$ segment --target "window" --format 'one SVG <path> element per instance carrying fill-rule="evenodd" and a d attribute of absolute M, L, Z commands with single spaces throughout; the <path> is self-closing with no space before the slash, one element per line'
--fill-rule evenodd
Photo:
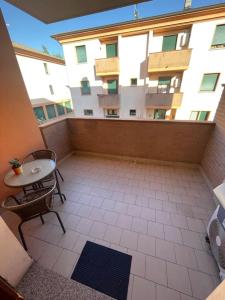
<path fill-rule="evenodd" d="M 54 94 L 53 86 L 51 85 L 49 85 L 49 88 L 51 95 L 55 95 Z"/>
<path fill-rule="evenodd" d="M 131 109 L 130 112 L 130 116 L 136 116 L 136 109 Z"/>
<path fill-rule="evenodd" d="M 64 108 L 63 103 L 59 103 L 57 104 L 56 105 L 57 111 L 59 116 L 66 114 L 65 113 L 65 112 Z"/>
<path fill-rule="evenodd" d="M 171 82 L 171 77 L 159 77 L 158 82 L 158 93 L 169 93 Z"/>
<path fill-rule="evenodd" d="M 68 113 L 72 112 L 72 108 L 71 101 L 66 101 L 65 104 L 66 112 Z"/>
<path fill-rule="evenodd" d="M 48 66 L 47 63 L 44 63 L 44 67 L 46 75 L 47 74 L 49 74 Z"/>
<path fill-rule="evenodd" d="M 91 92 L 90 85 L 88 80 L 84 80 L 82 81 L 81 82 L 81 94 L 83 95 L 87 95 L 91 94 Z"/>
<path fill-rule="evenodd" d="M 76 46 L 77 64 L 78 63 L 86 63 L 87 61 L 86 48 L 83 44 L 83 46 Z"/>
<path fill-rule="evenodd" d="M 137 86 L 137 78 L 131 78 L 131 86 Z"/>
<path fill-rule="evenodd" d="M 49 119 L 55 118 L 56 117 L 56 113 L 54 104 L 50 104 L 52 105 L 46 105 L 47 114 Z"/>
<path fill-rule="evenodd" d="M 155 109 L 154 112 L 154 119 L 165 119 L 166 114 L 166 110 L 164 109 Z"/>
<path fill-rule="evenodd" d="M 107 58 L 116 57 L 117 55 L 117 43 L 113 43 L 111 44 L 106 44 L 106 56 Z"/>
<path fill-rule="evenodd" d="M 212 48 L 221 48 L 225 47 L 225 24 L 221 25 L 217 25 L 216 28 L 213 39 L 212 44 Z"/>
<path fill-rule="evenodd" d="M 119 117 L 118 112 L 118 110 L 116 109 L 107 109 L 106 112 L 106 117 L 109 118 L 118 118 Z"/>
<path fill-rule="evenodd" d="M 34 108 L 33 108 L 35 115 L 38 121 L 45 121 L 46 119 L 45 113 L 44 112 L 43 107 L 36 107 Z"/>
<path fill-rule="evenodd" d="M 118 81 L 116 80 L 107 80 L 108 90 L 108 94 L 117 94 L 118 92 Z"/>
<path fill-rule="evenodd" d="M 209 111 L 192 111 L 190 116 L 190 120 L 206 121 L 208 120 L 210 113 Z"/>
<path fill-rule="evenodd" d="M 84 115 L 89 116 L 93 116 L 93 110 L 89 109 L 84 109 Z"/>
<path fill-rule="evenodd" d="M 200 91 L 214 91 L 216 88 L 217 83 L 219 75 L 218 73 L 213 73 L 209 74 L 204 74 L 203 77 L 201 84 Z"/>
<path fill-rule="evenodd" d="M 178 35 L 172 35 L 168 36 L 163 36 L 162 52 L 163 51 L 169 51 L 176 50 L 177 36 Z"/>

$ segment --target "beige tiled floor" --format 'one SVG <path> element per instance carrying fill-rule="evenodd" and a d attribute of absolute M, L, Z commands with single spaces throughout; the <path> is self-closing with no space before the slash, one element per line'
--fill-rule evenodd
<path fill-rule="evenodd" d="M 67 201 L 63 205 L 56 197 L 54 207 L 58 210 L 68 232 L 64 236 L 54 214 L 45 216 L 46 224 L 42 226 L 39 219 L 33 220 L 24 226 L 30 254 L 43 265 L 56 271 L 69 278 L 87 240 L 94 241 L 98 243 L 132 255 L 132 264 L 128 296 L 128 300 L 167 300 L 204 299 L 218 283 L 218 270 L 204 240 L 205 228 L 209 217 L 214 207 L 211 195 L 201 175 L 199 170 L 185 167 L 137 164 L 131 162 L 111 160 L 100 158 L 73 156 L 65 161 L 59 166 L 65 180 L 61 185 L 67 197 Z M 16 227 L 15 218 L 6 214 L 5 218 L 14 231 Z"/>

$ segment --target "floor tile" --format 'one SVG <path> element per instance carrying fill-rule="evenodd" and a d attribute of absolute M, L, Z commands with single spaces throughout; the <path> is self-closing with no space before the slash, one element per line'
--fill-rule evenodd
<path fill-rule="evenodd" d="M 154 209 L 146 208 L 142 208 L 141 213 L 141 218 L 152 221 L 155 221 L 156 215 L 156 213 Z"/>
<path fill-rule="evenodd" d="M 192 295 L 192 293 L 191 286 L 187 269 L 185 267 L 175 264 L 167 262 L 167 267 L 168 281 L 168 285 L 169 287 L 181 292 L 185 294 Z"/>
<path fill-rule="evenodd" d="M 167 261 L 176 262 L 175 253 L 174 244 L 168 241 L 163 240 L 159 239 L 156 239 L 156 257 L 167 260 Z"/>
<path fill-rule="evenodd" d="M 165 239 L 172 242 L 178 243 L 182 243 L 182 238 L 181 234 L 180 229 L 172 226 L 166 225 L 164 225 L 164 227 Z"/>
<path fill-rule="evenodd" d="M 81 220 L 77 226 L 76 229 L 76 231 L 82 234 L 87 235 L 88 235 L 88 234 L 90 231 L 93 224 L 93 221 L 89 219 L 85 218 L 81 218 Z"/>
<path fill-rule="evenodd" d="M 67 250 L 64 249 L 58 258 L 56 262 L 53 267 L 53 270 L 62 275 L 65 277 L 69 278 L 71 275 L 74 269 L 75 265 L 79 258 L 79 255 L 71 251 Z"/>
<path fill-rule="evenodd" d="M 102 209 L 111 210 L 114 208 L 115 204 L 115 202 L 111 200 L 105 199 L 103 202 L 102 207 L 101 205 Z"/>
<path fill-rule="evenodd" d="M 187 218 L 188 226 L 190 230 L 197 232 L 205 233 L 206 231 L 206 229 L 204 223 L 203 224 L 202 220 L 192 218 L 188 217 Z"/>
<path fill-rule="evenodd" d="M 184 216 L 176 214 L 171 214 L 171 221 L 173 226 L 180 228 L 187 229 L 188 227 L 187 222 L 187 218 Z"/>
<path fill-rule="evenodd" d="M 198 233 L 191 231 L 183 229 L 181 229 L 182 236 L 183 242 L 186 246 L 190 246 L 190 247 L 202 250 L 203 249 L 200 236 Z"/>
<path fill-rule="evenodd" d="M 164 224 L 171 225 L 171 221 L 170 214 L 167 212 L 156 210 L 156 222 L 158 222 Z"/>
<path fill-rule="evenodd" d="M 118 213 L 123 214 L 127 214 L 128 204 L 121 202 L 116 202 L 114 207 L 113 210 Z"/>
<path fill-rule="evenodd" d="M 136 276 L 134 276 L 133 289 L 132 296 L 132 300 L 156 300 L 156 291 L 155 284 L 144 279 Z"/>
<path fill-rule="evenodd" d="M 167 279 L 166 262 L 162 260 L 155 257 L 150 256 L 146 256 L 146 279 L 153 281 L 153 282 L 167 286 Z"/>
<path fill-rule="evenodd" d="M 145 259 L 145 255 L 139 252 L 131 250 L 128 250 L 128 254 L 132 256 L 131 273 L 138 276 L 145 277 L 145 264 L 146 266 Z"/>
<path fill-rule="evenodd" d="M 160 300 L 181 300 L 180 295 L 180 293 L 174 290 L 170 289 L 169 288 L 158 285 L 157 286 L 156 292 L 157 296 L 157 298 L 155 299 Z"/>
<path fill-rule="evenodd" d="M 141 209 L 143 209 L 139 206 L 131 204 L 128 205 L 127 213 L 128 215 L 136 217 L 139 217 L 141 213 Z"/>
<path fill-rule="evenodd" d="M 138 244 L 138 251 L 139 251 L 145 254 L 155 256 L 155 239 L 156 238 L 141 234 L 139 235 Z"/>
<path fill-rule="evenodd" d="M 89 231 L 90 236 L 95 237 L 93 238 L 103 239 L 103 238 L 108 226 L 105 224 L 104 223 L 95 221 L 92 226 L 90 232 Z"/>
<path fill-rule="evenodd" d="M 199 269 L 199 271 L 200 271 L 213 275 L 218 275 L 219 271 L 219 270 L 216 263 L 214 258 L 210 255 L 203 251 L 197 250 L 196 251 L 196 256 Z"/>
<path fill-rule="evenodd" d="M 123 230 L 120 242 L 120 245 L 123 247 L 125 247 L 132 250 L 136 250 L 137 248 L 138 238 L 138 234 L 134 232 L 126 230 Z"/>
<path fill-rule="evenodd" d="M 132 224 L 132 220 L 133 220 L 131 216 L 125 215 L 121 214 L 123 215 L 120 215 L 117 221 L 117 226 L 118 226 L 123 229 L 131 229 Z"/>
<path fill-rule="evenodd" d="M 42 266 L 48 269 L 51 269 L 56 262 L 61 253 L 62 253 L 63 249 L 53 245 L 49 244 L 45 247 L 43 254 L 42 252 L 40 259 L 38 261 Z"/>
<path fill-rule="evenodd" d="M 185 266 L 189 268 L 198 269 L 197 262 L 194 249 L 183 245 L 175 245 L 174 248 L 175 246 L 176 259 L 178 264 L 181 265 Z"/>
<path fill-rule="evenodd" d="M 198 272 L 193 270 L 189 270 L 189 274 L 192 288 L 193 292 L 193 296 L 199 299 L 204 299 L 211 293 L 214 288 L 211 277 L 208 275 L 204 273 Z"/>
<path fill-rule="evenodd" d="M 79 237 L 79 233 L 76 232 L 71 230 L 67 230 L 65 235 L 64 235 L 60 238 L 58 242 L 58 246 L 64 248 L 68 250 L 73 250 L 75 244 Z"/>
<path fill-rule="evenodd" d="M 112 225 L 116 224 L 117 220 L 118 220 L 119 214 L 115 212 L 110 211 L 106 211 L 103 218 L 103 222 L 106 222 L 104 223 Z"/>
<path fill-rule="evenodd" d="M 144 233 L 142 234 L 147 234 L 148 225 L 147 220 L 146 220 L 139 218 L 133 217 L 132 228 L 133 231 L 135 232 Z"/>
<path fill-rule="evenodd" d="M 122 233 L 122 229 L 119 228 L 115 226 L 108 226 L 107 230 L 106 231 L 104 236 L 104 240 L 105 240 L 111 243 L 115 244 L 119 244 L 121 237 Z"/>
<path fill-rule="evenodd" d="M 164 239 L 164 231 L 163 224 L 150 221 L 148 223 L 148 234 L 151 236 L 156 237 L 162 239 Z"/>

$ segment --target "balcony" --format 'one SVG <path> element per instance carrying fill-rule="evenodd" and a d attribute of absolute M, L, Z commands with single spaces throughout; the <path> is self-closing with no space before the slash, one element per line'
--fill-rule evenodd
<path fill-rule="evenodd" d="M 120 104 L 120 98 L 119 94 L 98 94 L 98 96 L 99 106 L 103 108 L 119 108 Z"/>
<path fill-rule="evenodd" d="M 115 75 L 119 75 L 119 58 L 117 57 L 114 57 L 110 58 L 96 59 L 95 67 L 96 69 L 96 76 L 106 76 Z"/>
<path fill-rule="evenodd" d="M 145 104 L 146 108 L 153 108 L 172 109 L 176 109 L 180 107 L 182 102 L 183 93 L 147 93 L 146 95 Z"/>
<path fill-rule="evenodd" d="M 149 54 L 148 68 L 148 72 L 151 73 L 157 72 L 178 71 L 183 71 L 187 69 L 188 69 L 189 64 L 191 55 L 191 49 L 186 49 L 184 50 L 179 50 L 173 51 L 161 52 L 153 53 Z"/>

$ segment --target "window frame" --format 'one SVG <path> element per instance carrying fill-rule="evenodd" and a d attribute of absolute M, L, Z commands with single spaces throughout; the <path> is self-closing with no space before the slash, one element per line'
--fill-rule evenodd
<path fill-rule="evenodd" d="M 107 82 L 107 91 L 108 95 L 114 95 L 118 94 L 118 79 L 108 79 Z M 116 82 L 116 86 L 115 93 L 113 92 L 109 92 L 110 90 L 113 91 L 112 89 L 109 89 L 109 87 L 108 83 L 111 82 L 114 81 Z"/>
<path fill-rule="evenodd" d="M 220 75 L 220 73 L 204 73 L 202 77 L 201 83 L 200 85 L 199 92 L 204 92 L 202 93 L 209 92 L 214 92 L 216 90 L 218 82 Z M 216 81 L 215 81 L 213 90 L 202 90 L 202 87 L 201 89 L 203 82 L 205 74 L 206 75 L 214 75 L 216 74 L 217 76 Z"/>
<path fill-rule="evenodd" d="M 59 103 L 56 103 L 56 107 L 57 113 L 58 116 L 62 116 L 66 114 L 65 112 L 65 108 L 63 104 L 63 102 Z M 62 106 L 63 110 L 64 113 L 60 113 L 60 110 L 58 108 L 62 109 L 61 108 Z"/>
<path fill-rule="evenodd" d="M 54 104 L 48 104 L 46 105 L 45 106 L 46 110 L 48 119 L 53 119 L 57 117 L 57 114 L 56 109 Z M 50 106 L 54 108 L 55 115 L 53 117 L 49 117 L 49 114 L 48 107 L 50 107 Z"/>
<path fill-rule="evenodd" d="M 172 51 L 176 51 L 177 44 L 178 34 L 169 34 L 171 35 L 167 35 L 163 36 L 162 46 L 162 50 L 160 51 L 165 52 Z M 165 38 L 171 37 L 174 36 L 176 37 L 176 40 L 175 49 L 165 50 L 163 49 L 164 39 Z"/>
<path fill-rule="evenodd" d="M 84 116 L 93 116 L 94 115 L 93 110 L 94 109 L 85 109 L 83 110 Z M 86 114 L 85 112 L 89 112 L 87 111 L 92 112 L 90 114 Z"/>
<path fill-rule="evenodd" d="M 136 111 L 136 109 L 130 109 L 129 111 L 129 115 L 132 116 L 136 116 Z M 135 114 L 132 114 L 131 111 L 134 111 L 135 113 Z"/>
<path fill-rule="evenodd" d="M 81 83 L 81 95 L 91 95 L 91 89 L 89 80 L 81 80 L 80 85 Z M 88 88 L 88 92 L 84 92 L 83 88 L 85 88 L 82 84 L 83 82 L 87 82 L 87 84 L 86 88 Z"/>
<path fill-rule="evenodd" d="M 87 63 L 88 59 L 87 61 L 87 56 L 86 45 L 77 45 L 76 47 L 75 45 L 76 55 L 76 60 L 77 64 L 82 64 Z M 85 61 L 79 61 L 78 57 L 78 53 L 77 49 L 79 48 L 84 48 L 85 52 Z"/>
<path fill-rule="evenodd" d="M 118 42 L 113 42 L 115 43 L 111 42 L 113 43 L 107 43 L 105 47 L 106 47 L 106 58 L 109 58 L 118 57 Z M 115 55 L 111 56 L 108 56 L 107 46 L 108 47 L 109 46 L 113 46 L 111 45 L 115 45 Z"/>
<path fill-rule="evenodd" d="M 137 86 L 137 78 L 130 78 L 130 86 Z M 136 80 L 136 83 L 134 84 L 133 85 L 132 80 Z"/>
<path fill-rule="evenodd" d="M 156 108 L 154 110 L 154 120 L 166 120 L 166 114 L 167 110 L 166 109 Z M 155 118 L 157 112 L 155 111 L 165 111 L 164 119 L 162 118 Z"/>
<path fill-rule="evenodd" d="M 217 24 L 215 27 L 215 28 L 213 36 L 211 43 L 211 49 L 224 49 L 225 47 L 225 42 L 221 44 L 213 44 L 213 41 L 215 37 L 216 31 L 219 26 L 224 26 L 225 29 L 225 24 Z"/>
<path fill-rule="evenodd" d="M 37 120 L 37 121 L 41 122 L 45 122 L 47 119 L 47 117 L 43 106 L 41 105 L 39 106 L 37 106 L 33 107 L 33 111 Z M 38 117 L 35 111 L 37 109 L 41 109 L 43 113 L 44 119 L 38 119 Z"/>

